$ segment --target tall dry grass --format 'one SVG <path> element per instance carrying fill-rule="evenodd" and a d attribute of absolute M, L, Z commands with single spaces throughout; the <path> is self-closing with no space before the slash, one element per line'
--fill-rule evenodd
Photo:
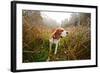
<path fill-rule="evenodd" d="M 26 16 L 24 16 L 23 19 L 23 56 L 22 54 L 23 58 L 23 62 L 25 63 L 34 62 L 38 62 L 47 61 L 49 55 L 50 59 L 50 61 L 60 61 L 77 60 L 83 60 L 90 59 L 91 57 L 91 37 L 90 33 L 91 31 L 89 26 L 81 26 L 83 25 L 78 26 L 74 27 L 76 26 L 71 26 L 64 28 L 65 30 L 69 32 L 68 36 L 64 37 L 66 38 L 61 38 L 60 43 L 59 47 L 58 45 L 58 50 L 56 56 L 54 53 L 55 45 L 53 45 L 52 50 L 49 54 L 49 39 L 52 31 L 53 30 L 49 28 L 43 25 L 45 24 L 41 23 L 38 22 L 33 25 L 32 24 L 30 20 L 30 17 Z"/>
<path fill-rule="evenodd" d="M 47 29 L 41 26 L 42 27 L 36 27 L 34 26 L 31 30 L 27 30 L 24 36 L 22 37 L 24 38 L 23 41 L 24 44 L 22 45 L 24 46 L 23 49 L 23 62 L 35 62 L 46 61 L 48 57 L 49 56 L 50 56 L 50 61 L 57 61 L 72 60 L 81 60 L 90 59 L 91 57 L 91 44 L 90 35 L 91 37 L 90 32 L 90 28 L 86 26 L 79 26 L 75 27 L 73 26 L 66 28 L 64 28 L 68 31 L 69 31 L 68 37 L 67 35 L 66 37 L 61 39 L 60 44 L 58 48 L 58 51 L 56 55 L 54 55 L 54 51 L 55 45 L 53 45 L 52 50 L 53 51 L 49 54 L 49 38 L 51 34 L 51 30 L 49 29 Z"/>

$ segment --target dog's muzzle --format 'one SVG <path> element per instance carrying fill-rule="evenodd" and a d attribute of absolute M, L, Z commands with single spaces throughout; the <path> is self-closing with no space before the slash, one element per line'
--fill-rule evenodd
<path fill-rule="evenodd" d="M 61 38 L 64 37 L 65 37 L 69 34 L 68 33 L 67 31 L 63 31 L 61 34 Z"/>

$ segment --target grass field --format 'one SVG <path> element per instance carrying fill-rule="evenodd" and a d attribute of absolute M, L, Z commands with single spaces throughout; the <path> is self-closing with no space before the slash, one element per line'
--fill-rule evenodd
<path fill-rule="evenodd" d="M 31 27 L 30 25 L 26 23 L 24 27 L 23 25 L 23 61 L 24 63 L 33 62 L 42 62 L 47 61 L 48 57 L 50 57 L 50 60 L 48 61 L 57 61 L 78 60 L 83 60 L 90 59 L 91 57 L 91 43 L 90 36 L 91 38 L 90 32 L 90 28 L 86 26 L 81 26 L 81 25 L 76 27 L 74 26 L 66 27 L 65 30 L 69 31 L 68 37 L 67 35 L 66 37 L 61 39 L 60 44 L 58 48 L 57 54 L 55 56 L 54 51 L 55 45 L 53 45 L 52 50 L 49 54 L 49 40 L 52 30 L 48 28 L 41 26 L 37 26 L 39 25 Z"/>

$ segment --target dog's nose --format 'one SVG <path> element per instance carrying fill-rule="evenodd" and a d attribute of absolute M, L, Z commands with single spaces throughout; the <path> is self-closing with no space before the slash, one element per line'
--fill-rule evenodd
<path fill-rule="evenodd" d="M 68 32 L 65 33 L 68 34 Z"/>

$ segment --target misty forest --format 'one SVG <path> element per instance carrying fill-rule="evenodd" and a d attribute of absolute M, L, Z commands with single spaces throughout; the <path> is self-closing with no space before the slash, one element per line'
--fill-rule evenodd
<path fill-rule="evenodd" d="M 23 63 L 36 62 L 46 62 L 49 56 L 49 61 L 63 61 L 80 60 L 84 60 L 91 59 L 91 14 L 89 13 L 71 12 L 56 12 L 50 11 L 52 12 L 45 11 L 27 10 L 22 10 L 22 20 L 23 28 L 22 35 L 23 33 L 22 42 L 22 58 Z M 59 27 L 60 27 L 64 28 L 67 31 L 69 32 L 67 36 L 63 38 L 61 38 L 60 43 L 60 45 L 58 47 L 57 54 L 54 54 L 54 52 L 55 44 L 53 44 L 52 50 L 53 51 L 49 52 L 49 39 L 53 31 L 54 30 Z"/>

